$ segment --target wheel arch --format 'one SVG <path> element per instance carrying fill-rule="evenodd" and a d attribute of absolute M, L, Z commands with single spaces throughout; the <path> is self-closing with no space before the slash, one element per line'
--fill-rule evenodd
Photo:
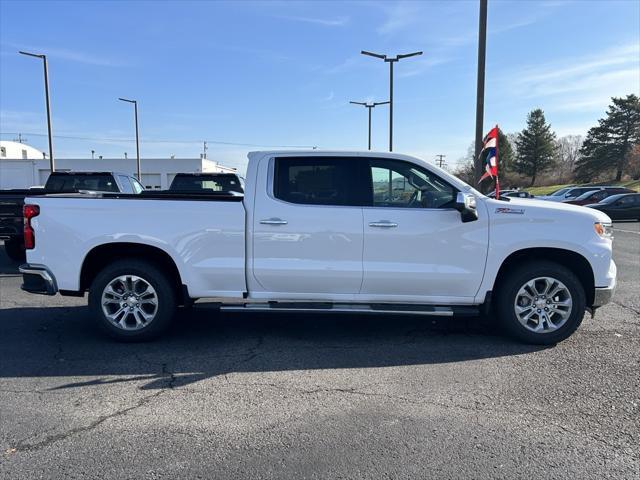
<path fill-rule="evenodd" d="M 81 292 L 88 290 L 91 284 L 99 272 L 112 262 L 126 258 L 149 261 L 166 273 L 176 293 L 176 297 L 181 304 L 185 303 L 189 298 L 186 287 L 183 283 L 179 270 L 174 260 L 166 251 L 154 246 L 132 242 L 114 242 L 100 245 L 95 247 L 88 252 L 84 259 L 81 267 L 79 288 Z"/>
<path fill-rule="evenodd" d="M 522 249 L 514 252 L 504 259 L 500 267 L 493 286 L 494 293 L 500 288 L 500 284 L 504 281 L 509 271 L 522 262 L 546 260 L 560 264 L 575 273 L 584 288 L 587 305 L 592 305 L 594 300 L 595 286 L 595 279 L 593 270 L 588 260 L 582 255 L 570 250 L 559 248 L 536 247 Z"/>

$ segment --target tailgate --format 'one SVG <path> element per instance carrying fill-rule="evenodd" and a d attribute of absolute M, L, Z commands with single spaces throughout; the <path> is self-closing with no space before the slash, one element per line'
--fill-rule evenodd
<path fill-rule="evenodd" d="M 12 237 L 18 235 L 22 235 L 23 222 L 22 211 L 24 201 L 24 197 L 20 195 L 0 193 L 0 238 Z"/>

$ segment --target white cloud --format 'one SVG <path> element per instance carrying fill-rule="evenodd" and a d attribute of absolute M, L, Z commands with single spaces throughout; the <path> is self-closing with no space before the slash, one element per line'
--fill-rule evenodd
<path fill-rule="evenodd" d="M 224 44 L 214 44 L 210 47 L 223 51 L 237 52 L 245 54 L 253 55 L 265 61 L 275 61 L 282 62 L 291 60 L 293 58 L 279 51 L 261 48 L 247 47 L 246 46 L 232 45 L 226 43 Z"/>
<path fill-rule="evenodd" d="M 45 54 L 50 59 L 54 58 L 60 60 L 68 61 L 90 65 L 112 67 L 120 67 L 126 64 L 122 61 L 100 56 L 93 53 L 89 53 L 80 51 L 61 48 L 36 46 L 32 45 L 16 44 L 6 44 L 7 47 L 19 50 L 40 54 Z"/>
<path fill-rule="evenodd" d="M 0 133 L 29 131 L 38 130 L 45 118 L 44 113 L 7 110 L 0 110 Z"/>
<path fill-rule="evenodd" d="M 606 67 L 611 67 L 617 65 L 630 65 L 635 64 L 636 68 L 638 67 L 638 56 L 640 53 L 640 45 L 634 42 L 630 44 L 606 50 L 597 55 L 585 57 L 572 62 L 565 59 L 544 65 L 531 66 L 520 75 L 520 81 L 528 83 L 536 83 L 568 80 L 572 80 L 583 75 L 602 71 Z"/>
<path fill-rule="evenodd" d="M 548 111 L 598 111 L 606 108 L 612 96 L 621 96 L 640 91 L 640 65 L 638 61 L 640 53 L 640 45 L 632 43 L 602 51 L 600 53 L 579 58 L 564 59 L 545 64 L 528 66 L 506 74 L 498 82 L 514 96 L 521 98 L 534 98 L 543 100 Z"/>
<path fill-rule="evenodd" d="M 335 95 L 333 90 L 331 91 L 330 91 L 328 95 L 321 100 L 324 102 L 329 102 L 334 99 Z"/>
<path fill-rule="evenodd" d="M 449 57 L 442 56 L 429 57 L 404 63 L 401 69 L 399 67 L 397 74 L 398 78 L 404 78 L 419 75 L 432 68 L 449 62 L 453 60 L 453 56 Z"/>
<path fill-rule="evenodd" d="M 310 17 L 298 16 L 277 16 L 276 18 L 298 22 L 309 23 L 327 27 L 342 27 L 348 25 L 350 21 L 349 17 L 344 16 L 331 19 L 323 18 Z"/>
<path fill-rule="evenodd" d="M 387 15 L 384 23 L 377 28 L 377 33 L 384 35 L 391 35 L 404 30 L 418 22 L 423 17 L 419 14 L 421 11 L 421 6 L 419 2 L 397 2 L 390 8 L 384 8 Z"/>
<path fill-rule="evenodd" d="M 321 67 L 319 69 L 324 71 L 324 73 L 329 74 L 337 74 L 346 72 L 354 69 L 360 70 L 368 67 L 377 66 L 375 62 L 364 59 L 362 55 L 354 55 L 349 57 L 342 62 L 334 66 L 325 68 Z"/>

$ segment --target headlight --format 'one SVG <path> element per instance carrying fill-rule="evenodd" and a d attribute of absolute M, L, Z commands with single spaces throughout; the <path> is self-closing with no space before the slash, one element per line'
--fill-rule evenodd
<path fill-rule="evenodd" d="M 595 232 L 601 237 L 611 239 L 613 238 L 613 228 L 611 223 L 596 222 L 594 225 Z"/>

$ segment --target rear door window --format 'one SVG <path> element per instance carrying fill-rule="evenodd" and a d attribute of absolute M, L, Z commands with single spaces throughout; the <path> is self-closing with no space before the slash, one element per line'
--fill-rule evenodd
<path fill-rule="evenodd" d="M 317 205 L 353 206 L 362 205 L 362 177 L 358 173 L 362 160 L 356 157 L 284 157 L 275 159 L 274 172 L 274 196 L 279 199 L 291 203 Z"/>

